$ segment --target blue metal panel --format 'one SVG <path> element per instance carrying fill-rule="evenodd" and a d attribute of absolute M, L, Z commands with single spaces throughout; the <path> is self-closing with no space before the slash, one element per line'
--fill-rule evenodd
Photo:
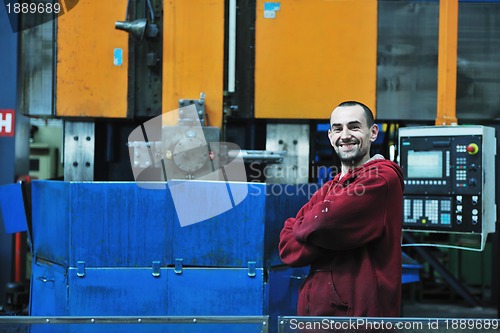
<path fill-rule="evenodd" d="M 76 266 L 77 261 L 85 261 L 88 266 L 110 266 L 137 267 L 150 266 L 154 260 L 164 263 L 171 257 L 172 230 L 170 226 L 173 222 L 173 205 L 167 198 L 167 190 L 149 190 L 138 187 L 136 183 L 73 183 L 53 181 L 34 181 L 33 186 L 33 241 L 35 256 L 67 266 Z"/>
<path fill-rule="evenodd" d="M 207 325 L 205 324 L 197 325 L 173 324 L 166 327 L 160 332 L 165 333 L 217 333 L 226 332 L 249 333 L 262 333 L 262 325 L 250 324 L 211 324 Z"/>
<path fill-rule="evenodd" d="M 403 284 L 416 282 L 420 281 L 420 270 L 423 266 L 403 252 L 402 255 L 402 262 L 403 260 L 402 269 L 402 282 Z"/>
<path fill-rule="evenodd" d="M 53 181 L 32 181 L 32 213 L 33 233 L 32 237 L 34 257 L 41 258 L 67 267 L 69 263 L 69 248 L 71 212 L 70 199 L 70 183 Z"/>
<path fill-rule="evenodd" d="M 167 275 L 166 268 L 161 268 L 159 276 L 153 276 L 151 268 L 85 268 L 83 275 L 79 273 L 77 268 L 70 267 L 68 272 L 69 300 L 68 304 L 70 316 L 106 316 L 110 315 L 137 316 L 167 315 Z"/>
<path fill-rule="evenodd" d="M 265 297 L 264 291 L 264 272 L 262 268 L 256 269 L 255 276 L 249 277 L 247 269 L 241 268 L 184 268 L 180 274 L 175 273 L 173 268 L 168 268 L 168 315 L 174 316 L 181 315 L 264 315 L 268 310 L 263 306 Z"/>
<path fill-rule="evenodd" d="M 269 294 L 270 300 L 270 316 L 288 316 L 297 315 L 298 292 L 301 286 L 308 275 L 309 271 L 309 267 L 292 268 L 285 266 L 280 266 L 276 267 L 272 267 L 269 272 L 269 278 L 270 290 Z"/>
<path fill-rule="evenodd" d="M 309 267 L 292 268 L 285 266 L 278 266 L 276 267 L 272 267 L 269 271 L 269 302 L 270 332 L 277 332 L 277 316 L 293 316 L 297 315 L 298 292 L 309 272 Z"/>
<path fill-rule="evenodd" d="M 30 315 L 35 316 L 64 316 L 69 315 L 68 308 L 67 275 L 65 267 L 47 262 L 43 262 L 35 261 L 32 266 L 31 288 L 30 309 Z"/>
<path fill-rule="evenodd" d="M 256 333 L 269 332 L 267 316 L 235 317 L 218 316 L 216 317 L 185 317 L 181 318 L 177 317 L 159 317 L 155 316 L 147 317 L 110 316 L 102 317 L 69 317 L 0 317 L 0 332 L 5 333 L 93 333 L 101 332 L 106 333 L 121 333 L 125 332 L 136 333 L 180 333 L 184 332 L 191 333 L 207 333 L 211 332 L 218 333 L 224 332 L 251 333 Z"/>
<path fill-rule="evenodd" d="M 152 190 L 141 188 L 135 183 L 97 183 L 71 183 L 71 204 L 70 208 L 72 212 L 71 229 L 71 266 L 75 266 L 77 261 L 85 261 L 87 266 L 92 267 L 108 266 L 119 267 L 138 267 L 151 266 L 152 261 L 161 261 L 161 263 L 173 263 L 168 261 L 172 256 L 172 226 L 174 215 L 173 203 L 167 197 L 168 190 Z"/>
<path fill-rule="evenodd" d="M 33 206 L 35 255 L 65 265 L 75 266 L 77 261 L 85 261 L 89 267 L 139 267 L 150 266 L 153 260 L 172 265 L 177 258 L 183 258 L 184 265 L 222 267 L 247 267 L 249 261 L 254 261 L 258 267 L 281 264 L 277 251 L 280 231 L 286 218 L 294 216 L 313 191 L 310 185 L 277 185 L 234 183 L 231 187 L 248 186 L 248 194 L 242 202 L 233 208 L 208 220 L 183 227 L 179 223 L 169 190 L 148 190 L 129 182 L 111 183 L 71 183 L 48 181 L 40 181 L 33 184 Z M 212 184 L 200 182 L 203 187 Z"/>
<path fill-rule="evenodd" d="M 293 314 L 303 269 L 272 267 L 267 282 L 265 276 L 270 264 L 281 264 L 277 252 L 279 233 L 286 218 L 294 216 L 315 189 L 308 186 L 252 184 L 240 184 L 248 187 L 248 196 L 239 204 L 222 214 L 202 222 L 182 227 L 176 217 L 175 208 L 169 190 L 149 190 L 139 187 L 134 183 L 72 183 L 49 181 L 33 182 L 33 218 L 35 258 L 41 258 L 62 264 L 52 269 L 65 268 L 67 273 L 58 273 L 66 279 L 57 279 L 57 291 L 67 290 L 66 298 L 61 297 L 62 303 L 44 301 L 49 284 L 43 276 L 50 274 L 35 276 L 32 312 L 58 315 L 64 302 L 67 315 L 169 315 L 177 316 L 216 315 L 264 315 Z M 241 331 L 239 326 L 215 326 L 195 328 L 200 332 L 228 330 Z M 193 326 L 175 325 L 175 332 L 193 332 Z M 250 325 L 243 331 L 258 332 L 260 328 Z M 164 268 L 177 263 L 177 267 Z"/>
<path fill-rule="evenodd" d="M 19 232 L 27 231 L 27 222 L 23 196 L 22 192 L 21 183 L 15 183 L 17 184 L 12 184 L 0 186 L 0 221 L 3 221 L 5 231 L 9 234 Z"/>
<path fill-rule="evenodd" d="M 268 295 L 264 280 L 264 270 L 260 268 L 256 269 L 255 276 L 249 277 L 248 269 L 240 268 L 184 268 L 180 274 L 175 273 L 174 269 L 168 269 L 168 315 L 174 316 L 219 315 L 227 316 L 248 315 L 262 315 L 267 313 Z M 191 325 L 175 325 L 173 331 L 177 333 L 215 333 L 224 332 L 261 333 L 262 327 L 258 325 L 207 325 L 195 327 Z"/>
<path fill-rule="evenodd" d="M 300 209 L 318 189 L 318 185 L 314 184 L 284 185 L 280 184 L 266 185 L 266 206 L 265 219 L 266 223 L 265 248 L 266 259 L 271 266 L 283 264 L 279 257 L 278 246 L 280 232 L 284 225 L 285 220 L 290 217 L 295 217 Z"/>
<path fill-rule="evenodd" d="M 248 266 L 248 261 L 255 261 L 257 267 L 263 267 L 264 261 L 265 207 L 266 193 L 264 184 L 257 184 L 250 186 L 246 183 L 233 183 L 233 187 L 243 186 L 248 187 L 248 195 L 240 204 L 225 212 L 208 220 L 182 227 L 177 218 L 174 224 L 173 259 L 182 258 L 185 265 L 196 266 L 219 266 L 242 267 Z M 212 184 L 199 182 L 203 186 L 209 186 Z M 198 204 L 193 201 L 193 205 Z"/>
<path fill-rule="evenodd" d="M 37 333 L 113 333 L 117 332 L 122 333 L 174 333 L 178 332 L 169 327 L 173 325 L 170 325 L 132 324 L 104 324 L 34 324 L 27 328 L 26 331 L 17 330 L 11 332 L 14 333 L 22 332 Z M 71 317 L 67 319 L 69 321 Z"/>

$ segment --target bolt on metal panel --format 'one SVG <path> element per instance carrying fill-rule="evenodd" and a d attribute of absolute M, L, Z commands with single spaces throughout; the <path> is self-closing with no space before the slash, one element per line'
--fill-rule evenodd
<path fill-rule="evenodd" d="M 64 181 L 88 181 L 93 180 L 94 174 L 95 142 L 95 124 L 91 122 L 65 121 L 64 124 Z"/>

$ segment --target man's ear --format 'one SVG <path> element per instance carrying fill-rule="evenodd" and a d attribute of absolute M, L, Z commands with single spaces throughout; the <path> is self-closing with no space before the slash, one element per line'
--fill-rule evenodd
<path fill-rule="evenodd" d="M 373 124 L 370 130 L 370 141 L 373 142 L 377 139 L 379 131 L 379 128 L 377 124 Z"/>
<path fill-rule="evenodd" d="M 332 133 L 330 129 L 329 129 L 327 133 L 328 138 L 331 145 L 333 146 L 332 139 Z"/>

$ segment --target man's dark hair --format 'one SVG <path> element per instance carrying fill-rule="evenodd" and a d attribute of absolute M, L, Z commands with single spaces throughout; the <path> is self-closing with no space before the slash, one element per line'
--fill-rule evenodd
<path fill-rule="evenodd" d="M 375 122 L 374 118 L 373 113 L 369 107 L 362 103 L 357 101 L 345 101 L 341 103 L 336 107 L 343 107 L 354 106 L 358 105 L 362 107 L 364 111 L 366 120 L 367 122 L 368 128 L 372 128 L 371 127 Z"/>

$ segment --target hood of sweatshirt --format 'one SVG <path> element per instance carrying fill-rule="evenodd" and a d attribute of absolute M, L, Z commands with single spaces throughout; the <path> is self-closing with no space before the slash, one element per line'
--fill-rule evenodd
<path fill-rule="evenodd" d="M 366 162 L 362 165 L 356 168 L 351 170 L 341 178 L 341 174 L 339 174 L 335 177 L 333 181 L 343 183 L 352 181 L 352 179 L 357 177 L 361 174 L 378 174 L 378 168 L 388 168 L 392 169 L 399 179 L 402 190 L 404 190 L 404 181 L 403 172 L 400 166 L 394 162 L 386 159 L 380 154 L 377 154 L 372 157 Z"/>

